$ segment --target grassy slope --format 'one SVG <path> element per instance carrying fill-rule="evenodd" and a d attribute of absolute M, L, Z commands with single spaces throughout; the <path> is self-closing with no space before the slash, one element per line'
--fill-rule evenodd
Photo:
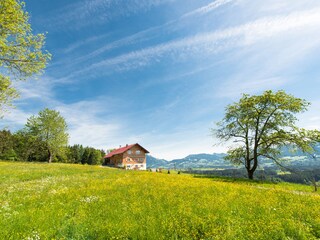
<path fill-rule="evenodd" d="M 229 182 L 225 179 L 196 178 L 188 175 L 127 171 L 97 167 L 61 164 L 48 164 L 14 163 L 0 162 L 0 239 L 60 239 L 182 239 L 320 239 L 320 195 L 311 192 L 311 187 L 291 184 L 266 184 L 243 181 Z"/>

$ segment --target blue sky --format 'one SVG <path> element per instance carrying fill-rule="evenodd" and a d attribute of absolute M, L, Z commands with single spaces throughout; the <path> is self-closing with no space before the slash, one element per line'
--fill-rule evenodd
<path fill-rule="evenodd" d="M 299 126 L 309 128 L 320 128 L 320 0 L 271 0 L 263 1 L 241 0 L 57 0 L 27 0 L 26 7 L 31 16 L 31 23 L 35 33 L 47 32 L 46 48 L 53 56 L 44 74 L 38 79 L 15 83 L 21 94 L 21 98 L 15 102 L 16 107 L 0 123 L 4 127 L 15 130 L 23 127 L 27 118 L 46 107 L 58 110 L 66 119 L 69 126 L 70 144 L 81 144 L 106 149 L 129 143 L 138 142 L 152 153 L 155 157 L 169 159 L 184 157 L 188 154 L 222 152 L 226 150 L 226 146 L 216 146 L 217 141 L 210 134 L 210 130 L 216 122 L 222 119 L 225 106 L 238 100 L 243 93 L 259 94 L 268 89 L 277 90 L 282 89 L 298 97 L 304 98 L 312 103 L 308 112 L 299 116 Z"/>

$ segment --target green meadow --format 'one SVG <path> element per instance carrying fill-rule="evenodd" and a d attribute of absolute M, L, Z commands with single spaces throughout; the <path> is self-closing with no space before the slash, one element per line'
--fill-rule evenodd
<path fill-rule="evenodd" d="M 320 239 L 320 195 L 312 192 L 311 186 L 280 183 L 279 184 L 221 178 L 201 178 L 196 176 L 172 173 L 165 173 L 130 171 L 95 166 L 60 164 L 0 162 L 0 239 L 142 239 Z"/>

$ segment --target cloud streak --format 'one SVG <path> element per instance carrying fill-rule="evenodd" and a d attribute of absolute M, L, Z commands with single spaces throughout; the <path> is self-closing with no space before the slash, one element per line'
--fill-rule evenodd
<path fill-rule="evenodd" d="M 313 28 L 320 29 L 320 7 L 313 10 L 293 13 L 285 16 L 269 17 L 250 22 L 239 26 L 233 27 L 218 31 L 199 34 L 195 36 L 180 39 L 150 47 L 140 50 L 134 51 L 95 63 L 81 71 L 77 74 L 96 69 L 102 69 L 109 68 L 113 70 L 124 71 L 144 67 L 160 60 L 165 56 L 175 60 L 182 60 L 186 57 L 191 56 L 203 56 L 208 55 L 228 49 L 253 45 L 259 41 L 279 35 L 300 29 Z"/>
<path fill-rule="evenodd" d="M 112 21 L 121 17 L 127 17 L 138 14 L 141 12 L 145 12 L 155 7 L 175 1 L 173 0 L 129 0 L 131 1 L 123 0 L 87 0 L 85 1 L 79 1 L 79 2 L 67 5 L 66 7 L 57 11 L 54 11 L 50 17 L 42 20 L 49 26 L 61 27 L 71 29 L 75 28 L 78 29 L 91 25 L 96 24 L 108 23 Z"/>
<path fill-rule="evenodd" d="M 123 47 L 133 45 L 137 43 L 141 44 L 152 40 L 160 37 L 162 32 L 165 31 L 168 33 L 177 31 L 177 25 L 183 23 L 187 19 L 194 16 L 198 15 L 202 15 L 210 12 L 229 3 L 237 1 L 238 0 L 216 0 L 216 1 L 186 13 L 176 19 L 172 20 L 160 25 L 151 27 L 133 34 L 104 45 L 88 54 L 73 59 L 71 64 L 74 65 L 94 58 L 107 52 Z M 106 35 L 91 37 L 83 41 L 78 42 L 71 45 L 63 51 L 66 53 L 69 53 L 82 47 L 92 43 L 98 40 L 105 39 L 105 37 L 111 35 L 109 34 Z M 55 65 L 63 65 L 71 61 L 63 61 Z"/>
<path fill-rule="evenodd" d="M 234 2 L 236 2 L 236 0 L 217 0 L 207 5 L 194 10 L 194 11 L 189 12 L 182 16 L 182 18 L 187 17 L 188 17 L 199 14 L 205 14 L 215 10 L 216 9 L 224 5 Z"/>

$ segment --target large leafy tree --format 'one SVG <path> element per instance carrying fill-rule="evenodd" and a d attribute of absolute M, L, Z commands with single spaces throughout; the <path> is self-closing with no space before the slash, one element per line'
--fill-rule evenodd
<path fill-rule="evenodd" d="M 261 158 L 265 158 L 273 160 L 276 164 L 281 164 L 280 156 L 282 147 L 298 148 L 305 152 L 313 152 L 312 145 L 319 141 L 320 132 L 316 130 L 308 130 L 296 127 L 296 123 L 297 119 L 294 115 L 306 111 L 309 103 L 303 99 L 297 98 L 282 91 L 274 92 L 270 90 L 258 96 L 251 96 L 246 94 L 237 102 L 226 107 L 225 116 L 222 121 L 218 123 L 218 128 L 213 130 L 215 136 L 224 141 L 234 140 L 235 145 L 229 148 L 226 159 L 236 164 L 243 164 L 247 171 L 249 179 L 253 179 L 254 172 L 257 168 Z"/>
<path fill-rule="evenodd" d="M 42 72 L 40 71 L 45 68 L 46 64 L 51 56 L 48 52 L 43 50 L 43 48 L 45 41 L 45 34 L 33 34 L 29 20 L 29 16 L 25 9 L 25 2 L 18 0 L 1 0 L 0 3 L 0 114 L 2 115 L 4 110 L 10 105 L 12 100 L 19 96 L 16 90 L 12 85 L 12 80 L 16 79 L 22 80 Z"/>
<path fill-rule="evenodd" d="M 34 136 L 35 136 L 46 144 L 48 155 L 48 162 L 50 163 L 56 154 L 62 154 L 68 144 L 68 140 L 69 136 L 67 132 L 67 125 L 65 120 L 58 111 L 52 110 L 46 108 L 39 112 L 38 116 L 31 116 L 28 120 L 26 126 L 27 131 Z"/>

